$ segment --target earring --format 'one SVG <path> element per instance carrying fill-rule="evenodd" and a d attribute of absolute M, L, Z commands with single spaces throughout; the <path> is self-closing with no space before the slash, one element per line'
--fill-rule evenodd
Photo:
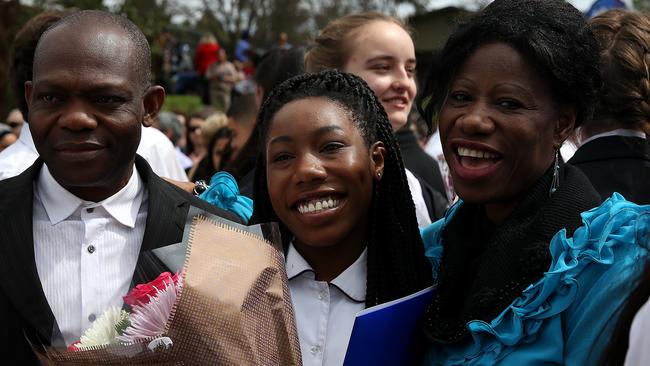
<path fill-rule="evenodd" d="M 549 192 L 549 197 L 556 191 L 559 186 L 559 149 L 555 149 L 555 155 L 553 176 L 550 189 Z"/>
<path fill-rule="evenodd" d="M 377 178 L 381 178 L 382 174 L 381 170 L 380 172 L 379 170 L 377 173 Z"/>

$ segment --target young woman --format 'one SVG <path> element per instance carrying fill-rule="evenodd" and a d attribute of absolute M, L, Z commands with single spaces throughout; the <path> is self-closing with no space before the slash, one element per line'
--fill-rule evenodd
<path fill-rule="evenodd" d="M 562 0 L 495 0 L 452 34 L 440 55 L 440 66 L 426 83 L 424 117 L 438 118 L 442 144 L 460 202 L 451 207 L 444 219 L 423 230 L 423 238 L 438 288 L 423 320 L 424 339 L 429 343 L 424 362 L 429 365 L 535 365 L 546 364 L 595 365 L 608 341 L 625 299 L 648 259 L 647 234 L 650 227 L 650 206 L 638 206 L 615 194 L 604 202 L 581 171 L 560 159 L 559 148 L 575 127 L 590 119 L 600 80 L 598 66 L 598 44 L 579 10 Z"/>
<path fill-rule="evenodd" d="M 316 72 L 328 69 L 335 69 L 355 74 L 365 80 L 381 102 L 388 116 L 394 133 L 406 124 L 417 91 L 415 79 L 416 62 L 413 42 L 404 24 L 394 18 L 375 12 L 365 12 L 342 17 L 331 22 L 322 31 L 305 57 L 305 67 L 307 72 Z M 439 182 L 428 184 L 418 179 L 408 170 L 405 170 L 420 226 L 428 225 L 433 219 L 440 218 L 448 203 L 441 192 L 434 191 L 430 186 L 437 185 L 442 186 L 442 179 L 437 166 L 430 166 L 431 170 L 435 171 Z M 420 153 L 426 155 L 424 151 Z"/>
<path fill-rule="evenodd" d="M 342 365 L 356 312 L 366 307 L 386 302 L 415 292 L 431 284 L 430 268 L 424 259 L 414 208 L 407 186 L 403 165 L 387 116 L 375 95 L 359 77 L 334 71 L 297 76 L 281 84 L 267 98 L 258 117 L 262 154 L 256 164 L 253 222 L 279 221 L 285 246 L 289 285 L 293 299 L 304 364 Z"/>

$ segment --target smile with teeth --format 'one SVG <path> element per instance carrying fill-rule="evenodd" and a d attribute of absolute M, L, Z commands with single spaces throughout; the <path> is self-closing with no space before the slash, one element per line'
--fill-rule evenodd
<path fill-rule="evenodd" d="M 407 99 L 403 97 L 394 97 L 392 98 L 384 99 L 384 102 L 387 103 L 403 105 L 408 104 Z"/>
<path fill-rule="evenodd" d="M 321 211 L 338 207 L 340 201 L 331 197 L 326 197 L 324 198 L 320 198 L 307 201 L 300 203 L 297 208 L 300 213 L 302 214 L 319 212 Z"/>
<path fill-rule="evenodd" d="M 480 150 L 476 150 L 464 147 L 458 147 L 458 155 L 462 157 L 467 157 L 483 159 L 494 159 L 499 157 L 498 155 L 490 152 Z"/>

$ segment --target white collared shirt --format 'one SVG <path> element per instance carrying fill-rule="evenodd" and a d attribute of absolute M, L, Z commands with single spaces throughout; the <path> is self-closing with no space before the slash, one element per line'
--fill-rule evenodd
<path fill-rule="evenodd" d="M 187 176 L 179 160 L 175 149 L 172 143 L 162 132 L 152 127 L 142 127 L 142 131 L 141 140 L 137 150 L 137 154 L 141 155 L 149 164 L 154 172 L 161 177 L 169 178 L 180 181 L 188 181 Z M 29 127 L 29 123 L 24 123 L 21 129 L 21 133 L 19 139 L 0 153 L 0 180 L 6 179 L 20 174 L 32 165 L 39 155 L 35 147 Z"/>
<path fill-rule="evenodd" d="M 60 185 L 52 176 L 47 166 L 43 165 L 38 178 L 34 183 L 33 224 L 35 263 L 44 293 L 67 345 L 77 341 L 92 322 L 111 306 L 122 307 L 122 298 L 129 290 L 143 238 L 147 214 L 148 195 L 142 180 L 135 168 L 127 185 L 114 195 L 100 202 L 85 201 L 75 196 Z"/>
<path fill-rule="evenodd" d="M 419 227 L 423 228 L 427 226 L 432 223 L 425 201 L 424 201 L 422 189 L 419 181 L 412 172 L 405 168 L 405 170 L 407 181 L 414 205 L 417 222 Z"/>
<path fill-rule="evenodd" d="M 629 343 L 624 365 L 627 366 L 640 366 L 647 365 L 650 359 L 650 301 L 647 301 L 637 312 L 630 327 L 629 336 Z"/>
<path fill-rule="evenodd" d="M 295 315 L 302 356 L 303 365 L 308 366 L 324 365 L 337 366 L 343 364 L 344 359 L 356 314 L 365 309 L 367 267 L 367 248 L 363 252 L 355 262 L 332 281 L 328 282 L 315 280 L 315 274 L 312 268 L 298 252 L 291 243 L 286 258 L 286 268 Z"/>
<path fill-rule="evenodd" d="M 632 137 L 636 137 L 645 139 L 646 137 L 645 133 L 641 131 L 637 130 L 629 129 L 616 129 L 609 131 L 594 135 L 586 139 L 581 142 L 581 146 L 589 142 L 599 138 L 606 137 L 615 136 Z"/>
<path fill-rule="evenodd" d="M 18 175 L 32 165 L 39 155 L 34 145 L 31 133 L 28 124 L 24 122 L 18 140 L 0 153 L 0 180 L 6 179 Z"/>

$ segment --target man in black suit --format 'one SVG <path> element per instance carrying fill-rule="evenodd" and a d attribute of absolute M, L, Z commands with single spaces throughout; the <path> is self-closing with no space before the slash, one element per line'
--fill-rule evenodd
<path fill-rule="evenodd" d="M 127 19 L 99 11 L 83 11 L 68 16 L 44 33 L 36 49 L 32 80 L 26 83 L 25 97 L 28 102 L 33 138 L 40 157 L 24 174 L 0 182 L 0 272 L 4 277 L 0 284 L 0 311 L 3 321 L 0 330 L 0 357 L 22 365 L 36 364 L 27 339 L 37 345 L 68 344 L 82 333 L 101 311 L 120 302 L 131 282 L 140 283 L 154 279 L 165 268 L 149 250 L 181 241 L 187 213 L 191 204 L 233 221 L 240 221 L 236 216 L 211 206 L 164 181 L 153 173 L 145 160 L 136 155 L 142 125 L 149 126 L 164 101 L 164 89 L 149 84 L 150 50 L 144 35 Z"/>

